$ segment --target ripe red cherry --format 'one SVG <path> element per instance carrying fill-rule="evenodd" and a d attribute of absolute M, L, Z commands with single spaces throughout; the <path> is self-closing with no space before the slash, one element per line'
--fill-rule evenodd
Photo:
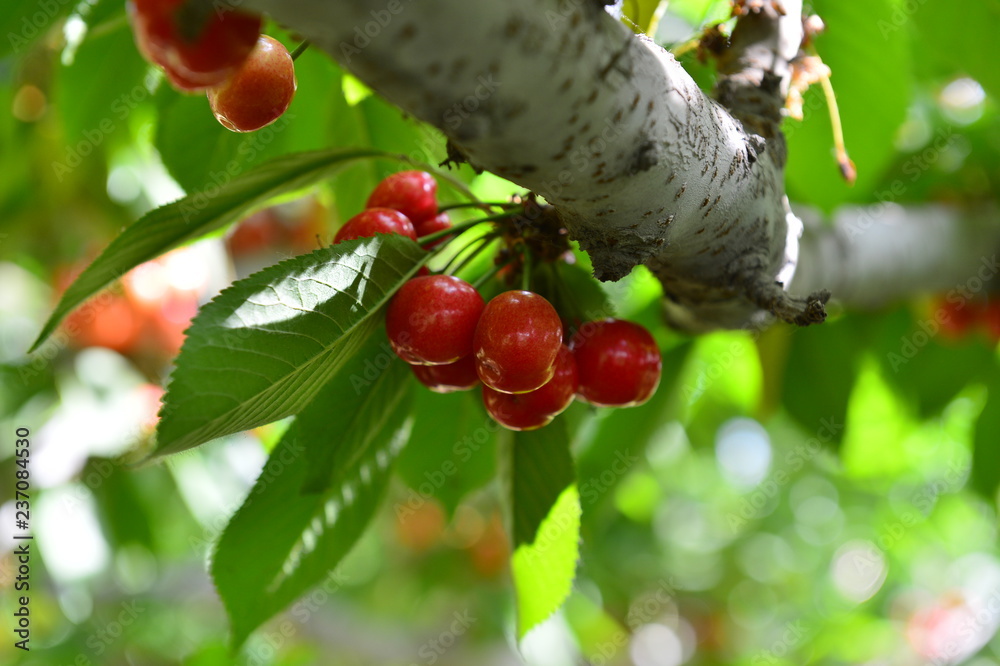
<path fill-rule="evenodd" d="M 990 300 L 983 309 L 981 317 L 990 341 L 995 344 L 1000 342 L 1000 300 Z"/>
<path fill-rule="evenodd" d="M 398 211 L 385 208 L 369 208 L 351 218 L 339 229 L 334 238 L 334 243 L 361 238 L 372 237 L 379 233 L 397 233 L 416 240 L 417 236 L 412 224 L 408 218 Z"/>
<path fill-rule="evenodd" d="M 662 365 L 661 355 L 652 336 L 643 326 L 616 318 L 584 323 L 572 337 L 570 345 L 577 362 L 579 377 L 578 396 L 588 403 L 599 406 L 632 406 L 642 404 L 652 396 L 659 383 Z"/>
<path fill-rule="evenodd" d="M 965 336 L 982 316 L 982 312 L 978 303 L 965 300 L 955 301 L 940 299 L 936 305 L 935 318 L 940 319 L 942 333 L 948 338 L 956 340 Z"/>
<path fill-rule="evenodd" d="M 414 224 L 418 237 L 422 237 L 451 228 L 452 224 L 450 218 L 447 213 L 441 213 L 435 216 Z M 437 246 L 446 240 L 446 236 L 424 246 L 428 248 Z"/>
<path fill-rule="evenodd" d="M 147 60 L 162 67 L 175 87 L 187 91 L 201 90 L 220 84 L 236 71 L 253 49 L 261 30 L 262 20 L 261 16 L 238 11 L 210 9 L 204 14 L 199 15 L 186 11 L 186 0 L 134 0 L 128 5 L 137 47 Z"/>
<path fill-rule="evenodd" d="M 380 207 L 391 208 L 402 212 L 416 225 L 436 215 L 438 210 L 436 198 L 437 183 L 431 174 L 423 171 L 411 170 L 390 175 L 379 183 L 372 192 L 367 202 L 367 208 Z"/>
<path fill-rule="evenodd" d="M 556 358 L 553 377 L 540 388 L 526 393 L 516 394 L 502 393 L 484 386 L 483 391 L 483 401 L 488 413 L 500 424 L 511 430 L 531 430 L 545 426 L 570 405 L 578 388 L 578 374 L 575 360 L 572 353 L 566 346 L 562 345 Z"/>
<path fill-rule="evenodd" d="M 473 336 L 484 305 L 482 297 L 472 285 L 454 276 L 430 275 L 415 278 L 405 283 L 393 297 L 387 309 L 386 324 L 390 345 L 399 357 L 411 364 L 430 365 L 449 364 L 471 354 Z"/>
<path fill-rule="evenodd" d="M 209 104 L 218 121 L 229 130 L 237 132 L 248 132 L 257 130 L 274 122 L 286 111 L 294 96 L 297 87 L 294 70 L 294 64 L 289 53 L 281 43 L 265 34 L 258 38 L 256 46 L 239 69 L 220 86 L 210 89 L 207 93 Z"/>
<path fill-rule="evenodd" d="M 503 393 L 523 393 L 537 389 L 550 380 L 554 372 L 553 365 L 562 343 L 563 331 L 558 313 L 544 297 L 528 291 L 507 291 L 493 298 L 485 307 L 475 332 L 474 349 L 479 377 L 486 386 Z"/>
<path fill-rule="evenodd" d="M 440 393 L 448 393 L 473 389 L 479 384 L 473 355 L 468 355 L 453 363 L 438 365 L 411 365 L 414 374 L 420 382 L 432 391 Z"/>

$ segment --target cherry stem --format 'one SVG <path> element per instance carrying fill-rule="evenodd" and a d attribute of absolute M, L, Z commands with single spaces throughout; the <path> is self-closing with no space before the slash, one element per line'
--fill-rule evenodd
<path fill-rule="evenodd" d="M 463 232 L 476 225 L 487 222 L 494 221 L 518 215 L 522 213 L 524 209 L 519 206 L 518 208 L 509 210 L 502 213 L 469 220 L 456 224 L 452 227 L 423 236 L 418 239 L 418 244 L 425 245 L 444 237 Z"/>
<path fill-rule="evenodd" d="M 454 209 L 467 208 L 490 208 L 492 207 L 507 208 L 520 205 L 510 202 L 461 202 L 444 205 L 438 208 L 438 212 L 443 212 Z"/>
<path fill-rule="evenodd" d="M 464 268 L 477 256 L 499 237 L 499 233 L 492 232 L 473 241 L 454 255 L 441 270 L 442 273 L 446 273 L 450 275 L 455 275 Z M 473 250 L 469 253 L 455 266 L 453 270 L 449 270 L 461 254 L 475 245 Z"/>
<path fill-rule="evenodd" d="M 307 40 L 299 44 L 296 48 L 291 54 L 291 58 L 293 62 L 310 46 L 310 42 Z"/>
<path fill-rule="evenodd" d="M 531 263 L 531 253 L 527 246 L 523 247 L 522 260 L 522 266 L 521 287 L 523 291 L 530 291 Z"/>
<path fill-rule="evenodd" d="M 478 279 L 473 283 L 473 287 L 478 290 L 489 280 L 495 276 L 498 272 L 510 264 L 511 259 L 500 264 L 495 265 L 492 269 Z"/>

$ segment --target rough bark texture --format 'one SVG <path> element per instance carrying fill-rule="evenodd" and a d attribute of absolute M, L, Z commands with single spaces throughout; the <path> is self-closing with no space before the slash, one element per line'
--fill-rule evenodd
<path fill-rule="evenodd" d="M 797 54 L 802 37 L 801 0 L 744 0 L 736 4 L 742 12 L 729 49 L 722 55 L 716 101 L 703 94 L 672 56 L 649 40 L 631 33 L 595 0 L 247 0 L 240 5 L 265 12 L 302 34 L 392 103 L 443 131 L 458 154 L 476 168 L 491 171 L 539 194 L 554 205 L 573 238 L 591 255 L 597 278 L 616 280 L 640 263 L 649 266 L 664 285 L 666 315 L 677 327 L 697 331 L 759 323 L 772 315 L 801 324 L 823 321 L 826 297 L 823 281 L 799 280 L 798 298 L 785 291 L 797 268 L 801 223 L 788 206 L 782 181 L 787 147 L 778 127 L 788 85 L 789 61 Z"/>

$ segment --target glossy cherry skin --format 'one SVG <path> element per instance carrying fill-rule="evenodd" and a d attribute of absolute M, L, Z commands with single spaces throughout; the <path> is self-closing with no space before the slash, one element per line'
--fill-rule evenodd
<path fill-rule="evenodd" d="M 417 236 L 412 224 L 408 218 L 398 211 L 385 208 L 372 208 L 365 210 L 351 218 L 339 229 L 334 238 L 334 243 L 361 238 L 372 237 L 379 233 L 397 233 L 416 240 Z"/>
<path fill-rule="evenodd" d="M 415 229 L 419 238 L 441 231 L 452 228 L 452 223 L 447 213 L 444 212 L 414 224 Z M 448 239 L 449 236 L 445 236 L 435 241 L 423 246 L 429 248 L 435 247 Z"/>
<path fill-rule="evenodd" d="M 452 363 L 440 365 L 410 365 L 411 369 L 418 380 L 430 390 L 439 393 L 447 393 L 470 390 L 479 385 L 479 381 L 473 356 L 468 355 Z"/>
<path fill-rule="evenodd" d="M 578 398 L 595 406 L 634 406 L 646 402 L 654 393 L 660 380 L 662 365 L 661 355 L 653 337 L 644 327 L 631 322 L 615 319 L 607 319 L 599 321 L 588 322 L 581 326 L 571 339 L 570 346 L 576 358 L 579 376 Z"/>
<path fill-rule="evenodd" d="M 248 132 L 260 129 L 274 122 L 286 111 L 294 96 L 297 87 L 293 62 L 289 53 L 281 43 L 265 34 L 258 39 L 256 46 L 239 69 L 220 86 L 210 89 L 207 93 L 209 104 L 217 120 L 226 128 L 235 132 Z"/>
<path fill-rule="evenodd" d="M 545 426 L 570 405 L 578 388 L 578 374 L 575 360 L 572 353 L 566 346 L 562 345 L 556 358 L 553 377 L 539 389 L 525 393 L 516 394 L 502 393 L 485 386 L 483 388 L 483 399 L 487 412 L 501 425 L 512 430 L 531 430 Z"/>
<path fill-rule="evenodd" d="M 436 198 L 437 184 L 432 175 L 424 171 L 410 170 L 392 174 L 380 182 L 372 192 L 367 202 L 367 208 L 380 207 L 390 208 L 401 211 L 416 225 L 435 216 L 439 210 Z"/>
<path fill-rule="evenodd" d="M 420 365 L 434 365 L 449 364 L 471 354 L 473 337 L 484 306 L 482 297 L 471 284 L 453 276 L 430 275 L 411 279 L 400 288 L 389 303 L 386 315 L 387 333 L 391 347 L 399 357 L 411 364 Z"/>
<path fill-rule="evenodd" d="M 239 11 L 219 10 L 209 7 L 203 16 L 185 15 L 186 0 L 133 0 L 128 6 L 137 47 L 147 60 L 162 67 L 173 85 L 182 91 L 197 91 L 221 84 L 238 69 L 254 48 L 262 26 L 262 18 L 258 15 Z M 200 22 L 200 29 L 194 34 L 185 34 L 190 30 L 198 28 Z"/>
<path fill-rule="evenodd" d="M 562 343 L 563 329 L 558 313 L 545 298 L 532 292 L 515 290 L 502 293 L 491 300 L 484 309 L 475 333 L 474 346 L 478 374 L 484 385 L 503 393 L 523 393 L 538 389 L 552 378 L 554 371 L 553 365 Z"/>

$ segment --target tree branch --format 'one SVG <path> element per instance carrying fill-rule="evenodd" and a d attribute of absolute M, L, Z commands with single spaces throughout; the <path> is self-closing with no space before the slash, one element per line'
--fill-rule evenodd
<path fill-rule="evenodd" d="M 785 320 L 807 323 L 822 320 L 824 295 L 793 300 L 783 289 L 797 262 L 798 220 L 787 212 L 783 183 L 785 147 L 778 125 L 788 83 L 788 61 L 796 55 L 802 37 L 801 0 L 744 0 L 730 50 L 723 56 L 718 95 L 727 108 L 705 95 L 672 56 L 648 39 L 634 35 L 593 0 L 361 0 L 323 3 L 316 0 L 246 0 L 245 7 L 269 13 L 303 35 L 395 105 L 442 130 L 456 151 L 474 166 L 503 176 L 545 197 L 555 207 L 571 235 L 591 255 L 597 278 L 617 280 L 639 263 L 647 264 L 663 283 L 673 323 L 694 330 L 741 326 L 763 307 Z"/>
<path fill-rule="evenodd" d="M 1000 268 L 996 259 L 1000 248 L 1000 217 L 995 209 L 968 211 L 941 205 L 906 207 L 888 203 L 864 207 L 841 208 L 830 225 L 823 224 L 817 214 L 804 215 L 806 225 L 801 244 L 800 264 L 790 287 L 792 293 L 806 293 L 826 285 L 846 307 L 875 308 L 917 293 L 945 292 L 953 288 L 971 295 L 991 286 Z"/>

